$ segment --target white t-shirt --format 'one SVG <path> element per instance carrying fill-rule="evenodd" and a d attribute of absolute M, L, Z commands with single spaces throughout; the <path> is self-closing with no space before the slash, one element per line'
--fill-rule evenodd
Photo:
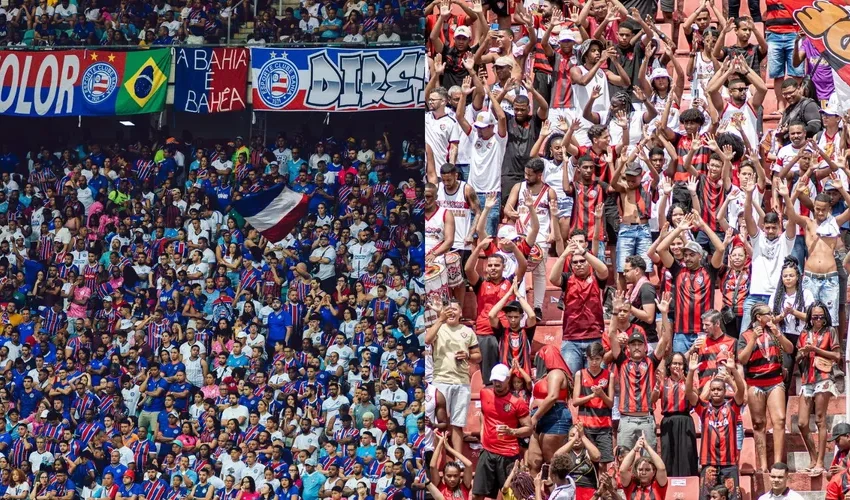
<path fill-rule="evenodd" d="M 501 182 L 502 164 L 508 140 L 508 133 L 503 138 L 499 132 L 497 123 L 493 136 L 488 139 L 484 139 L 478 134 L 478 130 L 474 125 L 468 135 L 473 143 L 470 154 L 470 168 L 469 183 L 478 194 L 501 192 Z"/>
<path fill-rule="evenodd" d="M 425 134 L 426 144 L 430 146 L 433 152 L 435 162 L 438 170 L 442 163 L 449 159 L 449 148 L 450 144 L 459 142 L 461 133 L 459 125 L 453 116 L 446 114 L 440 117 L 436 117 L 434 111 L 426 113 L 425 120 Z"/>
<path fill-rule="evenodd" d="M 319 246 L 312 250 L 310 257 L 318 257 L 324 259 L 328 259 L 328 263 L 324 263 L 320 262 L 318 265 L 318 272 L 313 276 L 321 280 L 325 280 L 335 275 L 335 268 L 336 252 L 333 246 L 329 245 L 323 247 Z"/>
<path fill-rule="evenodd" d="M 789 488 L 781 495 L 774 495 L 770 490 L 759 497 L 759 500 L 803 500 L 803 498 L 800 494 Z"/>
<path fill-rule="evenodd" d="M 319 445 L 317 437 L 311 433 L 306 434 L 300 433 L 294 440 L 293 447 L 299 450 L 304 450 L 308 452 L 310 447 L 314 447 L 317 449 L 307 458 L 316 458 L 317 453 Z"/>
<path fill-rule="evenodd" d="M 784 322 L 779 325 L 779 329 L 783 334 L 787 334 L 799 336 L 805 325 L 805 320 L 799 320 L 790 314 L 784 316 Z M 814 295 L 808 290 L 803 290 L 803 301 L 804 305 L 802 309 L 805 312 L 811 304 L 814 303 Z M 796 293 L 792 295 L 785 295 L 780 310 L 784 310 L 785 306 L 795 307 Z M 776 290 L 771 296 L 767 304 L 772 308 L 776 297 Z M 798 287 L 803 285 L 799 282 Z"/>
<path fill-rule="evenodd" d="M 245 418 L 244 424 L 240 424 L 243 431 L 247 428 L 248 422 L 249 413 L 248 408 L 243 405 L 238 405 L 235 407 L 229 406 L 223 410 L 222 415 L 221 421 L 223 425 L 231 419 L 238 419 L 240 417 L 244 416 Z"/>
<path fill-rule="evenodd" d="M 773 294 L 781 276 L 781 271 L 784 260 L 792 251 L 794 244 L 794 239 L 788 239 L 784 232 L 772 241 L 767 240 L 764 232 L 760 230 L 752 242 L 753 253 L 750 289 L 749 294 L 754 295 L 765 295 L 769 296 Z"/>
<path fill-rule="evenodd" d="M 345 370 L 347 370 L 350 361 L 355 358 L 355 354 L 351 347 L 345 345 L 341 347 L 336 344 L 332 344 L 327 350 L 327 355 L 335 351 L 338 354 L 340 363 L 341 363 Z"/>
<path fill-rule="evenodd" d="M 408 395 L 403 389 L 399 388 L 392 392 L 389 388 L 386 388 L 381 391 L 379 398 L 380 401 L 386 401 L 394 404 L 400 402 L 408 403 Z M 399 411 L 393 410 L 393 417 L 398 420 L 403 417 L 403 412 Z"/>
<path fill-rule="evenodd" d="M 327 419 L 328 419 L 339 414 L 339 409 L 344 405 L 349 405 L 350 403 L 349 399 L 343 395 L 339 395 L 334 399 L 329 397 L 324 400 L 322 404 L 322 411 L 327 413 Z"/>

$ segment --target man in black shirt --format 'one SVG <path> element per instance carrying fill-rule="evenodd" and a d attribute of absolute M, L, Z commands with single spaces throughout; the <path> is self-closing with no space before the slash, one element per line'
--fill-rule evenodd
<path fill-rule="evenodd" d="M 454 31 L 454 44 L 444 44 L 440 37 L 443 24 L 451 15 L 451 9 L 442 8 L 430 34 L 430 40 L 436 54 L 441 54 L 445 67 L 441 83 L 443 87 L 461 86 L 465 77 L 469 74 L 462 61 L 467 57 L 472 57 L 478 49 L 478 45 L 473 43 L 472 30 L 467 26 L 458 26 Z"/>

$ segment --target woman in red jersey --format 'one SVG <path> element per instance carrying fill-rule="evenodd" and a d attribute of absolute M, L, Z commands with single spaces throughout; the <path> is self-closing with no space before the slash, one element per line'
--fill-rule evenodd
<path fill-rule="evenodd" d="M 534 362 L 536 380 L 533 386 L 531 410 L 531 425 L 533 429 L 527 456 L 532 475 L 536 475 L 543 463 L 550 463 L 555 453 L 565 442 L 572 423 L 572 417 L 567 405 L 570 372 L 558 348 L 552 345 L 546 345 L 537 352 Z"/>
<path fill-rule="evenodd" d="M 691 406 L 685 396 L 685 375 L 686 359 L 684 353 L 674 353 L 669 359 L 666 372 L 659 381 L 660 389 L 659 393 L 663 418 L 660 424 L 661 456 L 670 474 L 675 477 L 698 476 L 698 457 L 694 424 L 690 414 Z"/>
<path fill-rule="evenodd" d="M 620 480 L 627 499 L 650 498 L 665 498 L 668 485 L 666 468 L 663 461 L 653 448 L 647 444 L 645 436 L 641 436 L 635 446 L 625 457 L 620 467 Z M 648 456 L 638 456 L 642 450 L 646 450 Z"/>
<path fill-rule="evenodd" d="M 832 324 L 828 309 L 824 304 L 818 301 L 811 305 L 808 310 L 804 329 L 798 340 L 797 364 L 800 370 L 801 378 L 799 417 L 799 428 L 811 460 L 810 468 L 806 469 L 813 478 L 824 473 L 824 460 L 828 430 L 826 420 L 826 414 L 830 398 L 838 395 L 832 372 L 833 365 L 841 360 L 841 354 L 838 336 Z M 814 410 L 817 427 L 817 443 L 813 440 L 809 425 L 812 410 Z"/>
<path fill-rule="evenodd" d="M 761 302 L 754 307 L 751 314 L 751 327 L 741 335 L 738 341 L 738 361 L 743 365 L 745 380 L 748 387 L 748 403 L 751 411 L 756 449 L 757 471 L 766 472 L 770 463 L 780 462 L 785 459 L 784 454 L 785 420 L 786 408 L 782 361 L 785 354 L 793 351 L 794 346 L 779 330 L 774 322 L 771 307 Z M 766 415 L 769 410 L 774 429 L 773 437 L 774 443 L 773 462 L 768 462 L 766 446 Z"/>
<path fill-rule="evenodd" d="M 436 448 L 430 462 L 430 472 L 433 483 L 447 500 L 469 500 L 472 483 L 474 467 L 471 461 L 460 452 L 452 448 L 446 439 L 446 435 L 439 435 Z M 439 467 L 444 450 L 458 461 L 447 461 L 444 466 L 441 477 Z"/>

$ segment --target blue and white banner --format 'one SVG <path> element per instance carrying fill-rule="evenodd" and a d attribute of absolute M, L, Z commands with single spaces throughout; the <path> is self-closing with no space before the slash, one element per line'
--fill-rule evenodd
<path fill-rule="evenodd" d="M 425 47 L 404 47 L 402 48 L 366 49 L 264 48 L 251 48 L 252 107 L 258 111 L 361 111 L 420 108 L 424 106 L 425 70 Z"/>

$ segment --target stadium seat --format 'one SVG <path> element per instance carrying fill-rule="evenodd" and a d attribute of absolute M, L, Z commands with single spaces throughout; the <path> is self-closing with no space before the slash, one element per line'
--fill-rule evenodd
<path fill-rule="evenodd" d="M 473 373 L 472 372 L 470 388 L 471 386 L 471 400 L 480 400 L 480 391 L 484 385 L 482 379 L 481 372 L 482 371 L 478 370 Z"/>
<path fill-rule="evenodd" d="M 756 453 L 754 443 L 754 438 L 745 436 L 739 458 L 739 468 L 740 474 L 750 474 L 754 473 L 756 466 Z"/>
<path fill-rule="evenodd" d="M 699 484 L 700 478 L 697 476 L 691 476 L 689 477 L 672 477 L 668 478 L 668 487 L 665 499 L 668 500 L 687 500 L 699 498 Z"/>
<path fill-rule="evenodd" d="M 27 30 L 24 34 L 22 40 L 27 46 L 32 45 L 33 39 L 34 39 L 35 31 L 33 30 Z"/>
<path fill-rule="evenodd" d="M 480 401 L 474 400 L 476 401 L 470 401 L 468 408 L 468 412 L 466 425 L 464 428 L 464 433 L 476 435 L 480 434 L 481 428 L 481 423 L 480 418 L 481 414 Z"/>

